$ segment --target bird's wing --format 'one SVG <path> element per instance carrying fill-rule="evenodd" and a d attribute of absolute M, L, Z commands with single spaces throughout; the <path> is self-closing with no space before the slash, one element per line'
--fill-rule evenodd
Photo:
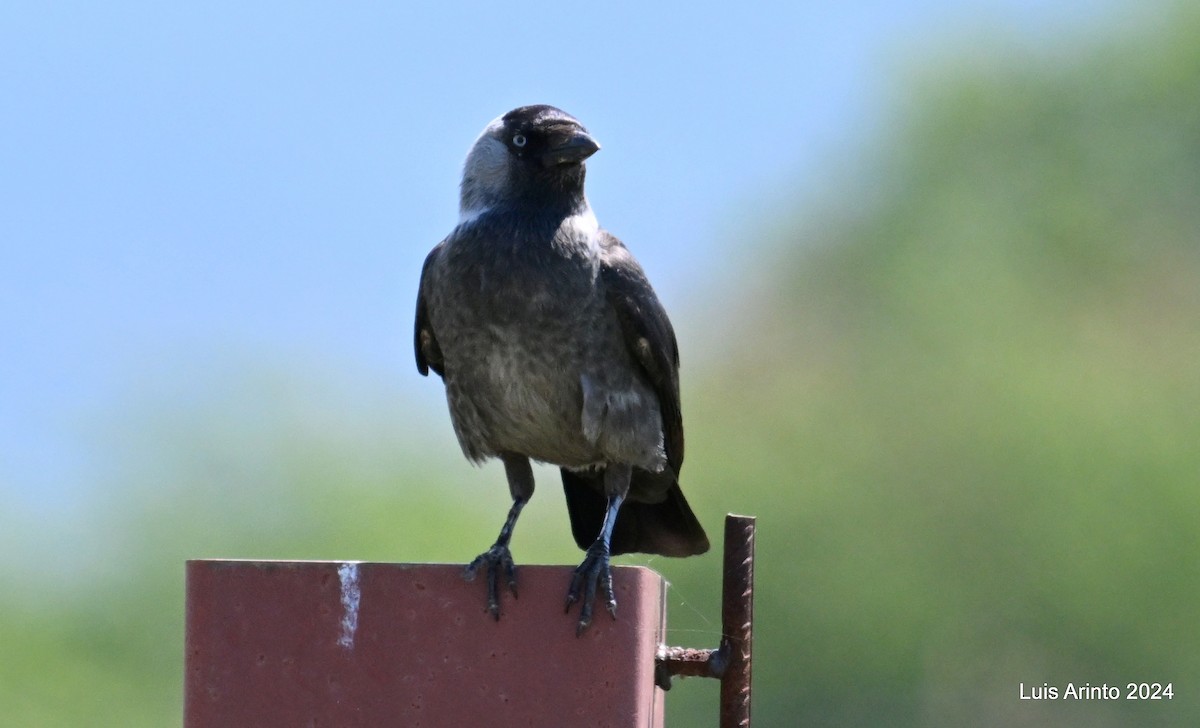
<path fill-rule="evenodd" d="M 617 314 L 626 347 L 653 387 L 658 398 L 663 421 L 664 445 L 668 461 L 675 474 L 679 473 L 684 457 L 684 436 L 681 412 L 678 371 L 679 359 L 676 337 L 669 319 L 639 264 L 619 240 L 605 231 L 600 231 L 601 263 L 599 275 L 604 287 L 608 303 Z"/>
<path fill-rule="evenodd" d="M 427 288 L 431 265 L 440 254 L 445 242 L 434 247 L 424 262 L 419 286 L 414 325 L 414 350 L 418 371 L 426 376 L 431 368 L 439 376 L 443 375 L 443 356 L 433 331 L 429 315 L 427 297 Z"/>

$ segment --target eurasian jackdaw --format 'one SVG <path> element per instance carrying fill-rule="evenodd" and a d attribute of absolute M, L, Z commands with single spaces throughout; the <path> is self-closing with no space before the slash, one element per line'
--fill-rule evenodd
<path fill-rule="evenodd" d="M 620 241 L 600 227 L 584 194 L 585 160 L 601 148 L 578 121 L 555 107 L 536 105 L 517 108 L 489 123 L 471 148 L 462 171 L 459 225 L 426 257 L 419 286 L 414 338 L 417 367 L 423 375 L 431 369 L 443 378 L 452 422 L 464 455 L 475 464 L 496 456 L 503 462 L 513 503 L 496 543 L 465 568 L 469 580 L 482 565 L 487 573 L 487 610 L 499 619 L 498 579 L 502 571 L 515 598 L 515 568 L 508 544 L 518 515 L 535 490 L 530 459 L 560 466 L 574 540 L 587 553 L 568 586 L 566 608 L 582 599 L 578 633 L 590 624 L 598 581 L 605 593 L 609 612 L 616 615 L 609 555 L 636 551 L 678 557 L 704 553 L 710 544 L 677 483 L 684 452 L 678 373 L 678 349 L 672 325 L 638 263 Z"/>

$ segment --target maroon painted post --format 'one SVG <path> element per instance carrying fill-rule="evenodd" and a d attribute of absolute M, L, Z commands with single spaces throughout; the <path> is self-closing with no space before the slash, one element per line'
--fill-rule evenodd
<path fill-rule="evenodd" d="M 520 600 L 503 595 L 501 620 L 494 622 L 484 610 L 484 585 L 462 580 L 462 566 L 317 562 L 192 561 L 187 564 L 185 687 L 185 728 L 362 727 L 417 726 L 593 726 L 659 728 L 663 720 L 663 691 L 655 685 L 655 655 L 665 633 L 665 589 L 661 575 L 641 567 L 617 566 L 613 570 L 620 617 L 614 621 L 601 612 L 581 638 L 575 636 L 576 615 L 563 615 L 563 593 L 572 571 L 569 567 L 519 566 Z"/>

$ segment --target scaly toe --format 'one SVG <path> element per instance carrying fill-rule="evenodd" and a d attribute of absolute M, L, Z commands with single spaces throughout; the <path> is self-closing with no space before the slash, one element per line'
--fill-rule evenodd
<path fill-rule="evenodd" d="M 603 590 L 606 597 L 605 607 L 615 620 L 617 603 L 614 596 L 608 546 L 599 540 L 587 549 L 585 560 L 574 570 L 566 599 L 566 611 L 577 601 L 582 601 L 580 616 L 576 631 L 578 637 L 591 625 L 598 585 Z"/>
<path fill-rule="evenodd" d="M 516 570 L 510 551 L 507 546 L 497 543 L 488 550 L 478 556 L 464 568 L 463 576 L 466 581 L 473 581 L 480 568 L 483 567 L 486 575 L 486 602 L 485 611 L 498 621 L 500 617 L 499 584 L 500 575 L 502 570 L 509 589 L 516 598 Z"/>

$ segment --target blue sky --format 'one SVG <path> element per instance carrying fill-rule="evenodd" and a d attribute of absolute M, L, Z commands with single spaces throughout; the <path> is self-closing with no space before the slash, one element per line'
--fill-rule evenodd
<path fill-rule="evenodd" d="M 599 3 L 592 5 L 515 3 L 5 3 L 0 9 L 0 419 L 0 504 L 55 509 L 91 485 L 91 456 L 108 422 L 121 422 L 130 398 L 153 402 L 157 388 L 186 394 L 191 382 L 236 375 L 238 361 L 321 367 L 354 378 L 389 380 L 427 406 L 439 406 L 435 385 L 415 376 L 409 350 L 412 302 L 422 257 L 455 223 L 460 163 L 474 137 L 491 118 L 525 103 L 553 103 L 582 119 L 604 147 L 589 163 L 589 196 L 602 222 L 631 245 L 673 312 L 703 297 L 698 281 L 718 281 L 741 271 L 719 263 L 720 245 L 753 255 L 755 230 L 787 206 L 788 190 L 817 189 L 842 171 L 828 166 L 889 123 L 888 102 L 907 68 L 961 38 L 985 38 L 1004 54 L 1018 55 L 1102 25 L 1112 10 L 1108 2 L 1008 0 L 885 2 L 842 3 Z M 729 240 L 730 230 L 746 231 L 748 240 Z"/>

